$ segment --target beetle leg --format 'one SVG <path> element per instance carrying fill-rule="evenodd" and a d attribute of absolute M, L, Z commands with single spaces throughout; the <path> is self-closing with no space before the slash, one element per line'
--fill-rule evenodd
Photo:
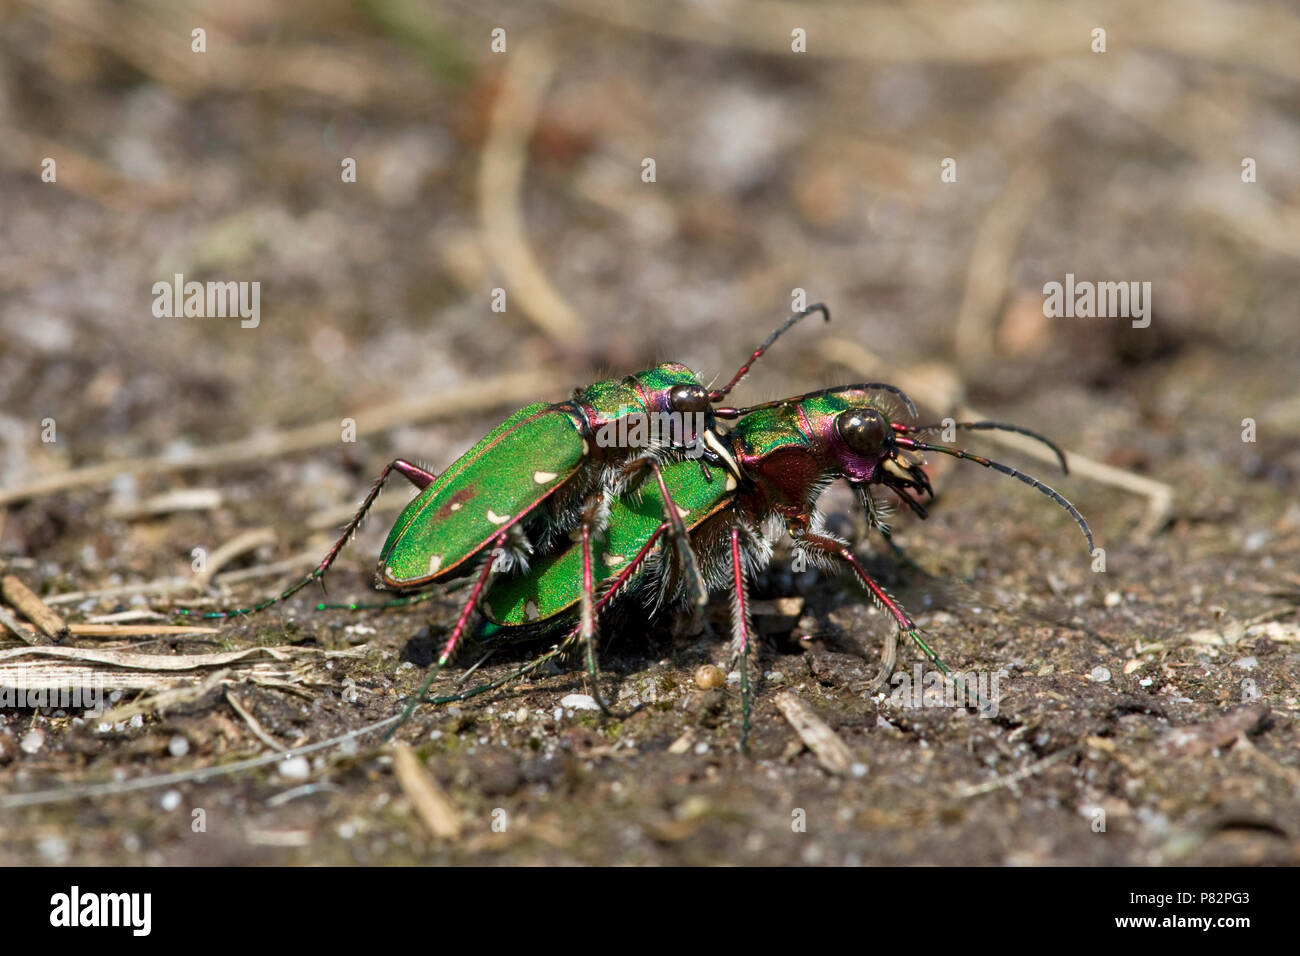
<path fill-rule="evenodd" d="M 420 490 L 422 491 L 436 480 L 436 475 L 402 459 L 396 459 L 391 463 L 391 467 L 398 471 Z"/>
<path fill-rule="evenodd" d="M 316 605 L 316 611 L 333 610 L 346 610 L 350 611 L 373 610 L 385 610 L 400 607 L 408 607 L 434 600 L 439 600 L 446 595 L 433 588 L 424 592 L 375 603 L 365 603 L 357 602 L 332 604 L 321 602 Z"/>
<path fill-rule="evenodd" d="M 467 700 L 471 698 L 500 688 L 515 682 L 567 652 L 578 639 L 579 629 L 575 628 L 557 645 L 520 668 L 506 676 L 476 687 L 450 695 L 423 699 L 419 702 L 437 705 Z"/>
<path fill-rule="evenodd" d="M 622 469 L 625 481 L 630 481 L 639 472 L 649 470 L 654 476 L 659 489 L 669 537 L 673 540 L 678 560 L 681 566 L 693 607 L 693 617 L 700 622 L 702 631 L 706 637 L 712 638 L 713 632 L 704 611 L 708 601 L 708 589 L 700 572 L 681 513 L 669 492 L 658 461 L 650 456 L 629 461 Z"/>
<path fill-rule="evenodd" d="M 739 659 L 742 709 L 741 750 L 746 749 L 750 726 L 752 699 L 748 670 L 748 659 L 752 633 L 744 565 L 744 558 L 741 540 L 741 527 L 734 523 L 730 531 L 731 564 L 734 588 L 732 614 L 733 639 Z"/>
<path fill-rule="evenodd" d="M 857 579 L 871 594 L 876 603 L 893 616 L 901 633 L 906 634 L 935 665 L 948 677 L 953 677 L 952 672 L 925 642 L 920 635 L 919 629 L 899 602 L 888 593 L 866 570 L 857 559 L 848 545 L 832 537 L 797 527 L 791 527 L 791 534 L 799 548 L 817 552 L 850 569 Z M 882 672 L 872 690 L 878 689 L 889 676 L 882 667 Z"/>
<path fill-rule="evenodd" d="M 600 693 L 595 636 L 597 610 L 615 595 L 636 567 L 645 561 L 653 545 L 665 528 L 663 524 L 659 527 L 626 568 L 621 571 L 599 603 L 595 600 L 591 550 L 591 533 L 599 521 L 602 498 L 598 497 L 585 508 L 581 526 L 582 572 L 582 593 L 578 631 L 584 646 L 587 672 L 591 684 L 592 696 L 604 716 L 624 720 L 639 707 L 625 713 L 615 713 Z"/>
<path fill-rule="evenodd" d="M 498 689 L 516 681 L 569 651 L 581 637 L 582 627 L 576 626 L 553 648 L 507 676 L 453 695 L 422 699 L 422 703 L 440 704 L 463 701 L 475 696 Z M 598 612 L 616 597 L 635 571 L 644 563 L 667 528 L 664 522 L 650 536 L 632 561 L 615 576 L 595 604 L 594 611 Z M 637 705 L 630 713 L 634 713 L 645 705 Z"/>
<path fill-rule="evenodd" d="M 705 635 L 711 637 L 713 633 L 705 612 L 709 597 L 709 593 L 690 544 L 690 539 L 681 514 L 668 489 L 658 462 L 653 459 L 643 459 L 654 476 L 659 488 L 665 516 L 668 520 L 668 532 L 673 541 L 694 609 L 694 614 L 702 623 Z"/>
<path fill-rule="evenodd" d="M 580 528 L 582 556 L 582 589 L 579 630 L 585 652 L 587 672 L 591 683 L 593 697 L 604 716 L 615 716 L 601 694 L 599 687 L 599 674 L 595 641 L 595 615 L 594 578 L 592 569 L 591 542 L 592 531 L 598 521 L 602 499 L 598 496 L 585 508 Z"/>
<path fill-rule="evenodd" d="M 425 696 L 433 681 L 455 652 L 493 572 L 499 550 L 507 538 L 508 531 L 503 531 L 490 542 L 489 551 L 483 561 L 480 572 L 441 654 L 431 667 L 430 671 L 420 689 L 407 706 L 398 722 L 385 735 L 385 739 L 389 738 L 407 719 Z"/>
<path fill-rule="evenodd" d="M 191 615 L 188 610 L 176 611 L 179 615 L 215 619 L 249 615 L 286 600 L 312 582 L 321 579 L 358 528 L 380 493 L 391 474 L 395 471 L 401 474 L 422 490 L 435 480 L 436 476 L 413 464 L 402 459 L 395 459 L 385 467 L 362 502 L 360 507 L 323 559 L 312 572 L 277 596 L 265 600 L 250 607 L 207 612 L 200 615 Z"/>
<path fill-rule="evenodd" d="M 925 506 L 903 490 L 893 486 L 889 487 L 905 505 L 906 504 L 921 520 L 928 518 L 928 512 Z"/>
<path fill-rule="evenodd" d="M 402 459 L 395 459 L 385 467 L 367 495 L 357 512 L 345 527 L 343 531 L 313 574 L 317 577 L 323 576 L 347 542 L 355 533 L 392 473 L 396 471 L 412 482 L 418 489 L 422 490 L 435 480 L 435 476 L 413 464 Z"/>

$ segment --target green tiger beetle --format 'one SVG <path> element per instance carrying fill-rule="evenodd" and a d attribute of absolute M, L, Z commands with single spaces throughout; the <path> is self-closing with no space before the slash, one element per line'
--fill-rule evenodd
<path fill-rule="evenodd" d="M 473 582 L 469 596 L 429 676 L 428 683 L 454 653 L 493 573 L 523 570 L 534 552 L 546 554 L 581 521 L 650 476 L 697 612 L 708 602 L 708 590 L 698 571 L 685 526 L 663 476 L 663 464 L 682 460 L 699 470 L 702 482 L 721 486 L 734 480 L 728 452 L 719 437 L 715 409 L 779 337 L 808 315 L 820 314 L 829 322 L 829 311 L 820 303 L 792 315 L 767 337 L 723 387 L 709 390 L 687 366 L 670 362 L 624 378 L 603 381 L 576 391 L 570 400 L 554 404 L 534 403 L 516 411 L 438 476 L 403 458 L 390 461 L 327 554 L 308 575 L 278 595 L 250 607 L 207 612 L 197 616 L 214 619 L 252 614 L 285 600 L 325 574 L 356 531 L 393 472 L 402 475 L 419 490 L 391 528 L 378 562 L 378 587 L 407 593 L 467 575 Z M 714 470 L 721 468 L 728 477 L 717 481 Z"/>
<path fill-rule="evenodd" d="M 747 660 L 751 641 L 747 580 L 769 563 L 773 544 L 759 529 L 772 517 L 780 521 L 792 539 L 795 551 L 820 567 L 849 574 L 947 676 L 952 674 L 925 641 L 907 611 L 862 566 L 849 543 L 827 531 L 816 501 L 829 482 L 842 478 L 855 490 L 870 525 L 890 535 L 871 491 L 873 484 L 888 489 L 921 518 L 928 516 L 921 495 L 934 496 L 921 453 L 932 452 L 972 461 L 1022 481 L 1051 498 L 1076 520 L 1092 551 L 1094 538 L 1085 519 L 1064 497 L 1031 475 L 962 449 L 921 440 L 942 425 L 909 425 L 896 421 L 895 403 L 881 392 L 901 397 L 911 411 L 912 403 L 898 389 L 874 383 L 828 389 L 745 409 L 716 408 L 718 419 L 741 419 L 728 434 L 722 425 L 724 482 L 708 482 L 684 461 L 664 467 L 665 484 L 688 529 L 699 570 L 710 587 L 732 587 L 732 666 L 739 658 L 742 699 L 742 742 L 748 735 L 751 707 Z M 406 715 L 420 702 L 440 703 L 462 700 L 516 680 L 583 640 L 595 701 L 608 713 L 598 689 L 593 637 L 596 614 L 621 593 L 638 591 L 656 608 L 685 595 L 681 572 L 660 545 L 670 526 L 662 517 L 663 500 L 651 488 L 614 500 L 606 515 L 585 514 L 573 545 L 545 555 L 524 574 L 495 580 L 482 601 L 485 616 L 496 625 L 512 628 L 565 620 L 577 610 L 579 622 L 553 649 L 507 677 L 453 696 L 412 700 Z M 957 429 L 1012 431 L 1032 438 L 1052 449 L 1067 472 L 1064 455 L 1053 442 L 1027 429 L 995 422 L 955 423 Z M 891 632 L 876 690 L 889 679 L 897 636 Z M 594 533 L 603 522 L 604 535 Z"/>

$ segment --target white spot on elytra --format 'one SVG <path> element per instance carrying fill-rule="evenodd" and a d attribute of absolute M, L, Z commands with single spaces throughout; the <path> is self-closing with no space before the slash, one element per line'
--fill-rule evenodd
<path fill-rule="evenodd" d="M 498 515 L 490 509 L 487 509 L 486 514 L 487 519 L 494 524 L 500 525 L 506 522 L 510 519 L 510 515 L 502 516 Z"/>
<path fill-rule="evenodd" d="M 440 570 L 443 560 L 441 555 L 432 555 L 429 560 L 428 572 L 430 575 L 435 574 Z"/>
<path fill-rule="evenodd" d="M 735 476 L 729 472 L 726 474 L 725 489 L 729 491 L 735 490 L 737 486 L 737 482 Z"/>
<path fill-rule="evenodd" d="M 531 600 L 526 603 L 524 610 L 524 618 L 528 621 L 534 621 L 538 619 L 539 615 L 539 610 L 536 602 Z"/>
<path fill-rule="evenodd" d="M 460 510 L 462 506 L 462 502 L 455 502 L 451 504 L 450 509 L 453 512 Z"/>
<path fill-rule="evenodd" d="M 605 564 L 609 567 L 614 567 L 619 565 L 625 563 L 626 559 L 624 556 L 616 554 L 606 554 L 603 558 Z"/>
<path fill-rule="evenodd" d="M 534 480 L 537 484 L 545 484 L 553 480 L 557 477 L 557 473 L 540 471 L 536 471 L 533 476 Z"/>

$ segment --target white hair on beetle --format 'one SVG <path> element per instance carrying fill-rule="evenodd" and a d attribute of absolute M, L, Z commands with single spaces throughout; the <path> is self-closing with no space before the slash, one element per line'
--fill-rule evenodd
<path fill-rule="evenodd" d="M 868 487 L 864 486 L 857 489 L 859 499 L 864 510 L 869 526 L 880 530 L 883 534 L 888 535 L 891 529 L 889 522 L 896 510 L 895 505 L 890 499 L 874 495 Z"/>
<path fill-rule="evenodd" d="M 532 543 L 519 526 L 515 525 L 509 529 L 506 541 L 492 552 L 493 568 L 494 573 L 503 574 L 527 574 L 533 552 Z"/>

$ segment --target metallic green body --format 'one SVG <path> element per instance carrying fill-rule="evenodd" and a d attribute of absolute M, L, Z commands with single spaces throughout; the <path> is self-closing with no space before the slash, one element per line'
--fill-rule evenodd
<path fill-rule="evenodd" d="M 505 627 L 529 626 L 576 609 L 582 597 L 583 577 L 582 547 L 575 543 L 537 560 L 526 574 L 496 580 L 485 595 L 482 610 L 489 621 Z M 657 483 L 648 476 L 636 493 L 623 496 L 612 503 L 605 534 L 594 537 L 591 545 L 593 587 L 598 594 L 603 583 L 623 572 L 666 520 L 664 503 Z M 689 532 L 730 504 L 737 484 L 729 472 L 713 470 L 712 481 L 706 481 L 698 461 L 684 460 L 663 466 L 664 480 Z"/>
<path fill-rule="evenodd" d="M 479 554 L 502 531 L 524 520 L 557 490 L 569 483 L 598 452 L 583 431 L 614 423 L 628 414 L 660 412 L 668 408 L 666 395 L 677 384 L 699 385 L 696 374 L 681 364 L 667 363 L 631 376 L 599 382 L 575 394 L 574 401 L 556 404 L 534 403 L 515 413 L 470 449 L 407 505 L 390 531 L 379 558 L 379 576 L 384 586 L 400 589 L 415 588 L 462 572 L 464 563 Z M 587 474 L 581 492 L 588 492 L 592 476 Z"/>
<path fill-rule="evenodd" d="M 756 410 L 734 425 L 726 439 L 744 474 L 749 464 L 780 468 L 786 460 L 802 480 L 813 480 L 818 469 L 818 443 L 810 434 L 818 423 L 832 423 L 837 413 L 872 396 L 852 390 L 841 394 L 824 394 Z M 573 611 L 582 597 L 582 553 L 576 542 L 536 560 L 526 574 L 496 580 L 486 593 L 483 607 L 486 619 L 502 627 L 529 626 Z M 662 499 L 657 485 L 647 479 L 637 497 L 625 496 L 611 504 L 605 535 L 592 540 L 593 583 L 595 591 L 625 568 L 665 520 Z M 689 532 L 731 503 L 737 492 L 736 478 L 724 469 L 715 469 L 713 482 L 705 482 L 697 462 L 688 460 L 665 465 L 663 473 L 670 496 L 688 513 L 683 520 Z M 764 487 L 775 500 L 782 500 L 778 487 Z M 767 485 L 761 472 L 753 476 Z"/>
<path fill-rule="evenodd" d="M 630 412 L 662 411 L 655 397 L 665 395 L 675 386 L 699 384 L 698 376 L 687 367 L 678 363 L 664 363 L 654 368 L 619 379 L 610 379 L 598 382 L 581 391 L 577 397 L 578 401 L 591 407 L 597 420 L 613 421 Z"/>
<path fill-rule="evenodd" d="M 800 427 L 800 405 L 793 402 L 756 410 L 732 427 L 733 442 L 743 453 L 756 458 L 762 458 L 790 448 L 802 449 L 811 447 L 811 443 Z"/>
<path fill-rule="evenodd" d="M 542 402 L 521 409 L 490 433 L 407 505 L 391 530 L 380 556 L 380 573 L 385 585 L 407 589 L 450 574 L 503 530 L 522 519 L 575 472 L 588 449 L 577 419 Z"/>
<path fill-rule="evenodd" d="M 852 388 L 810 395 L 755 410 L 737 424 L 732 432 L 738 444 L 735 452 L 746 458 L 762 459 L 789 449 L 814 450 L 827 445 L 835 417 L 849 408 L 876 407 L 895 419 L 890 400 L 877 392 Z"/>

